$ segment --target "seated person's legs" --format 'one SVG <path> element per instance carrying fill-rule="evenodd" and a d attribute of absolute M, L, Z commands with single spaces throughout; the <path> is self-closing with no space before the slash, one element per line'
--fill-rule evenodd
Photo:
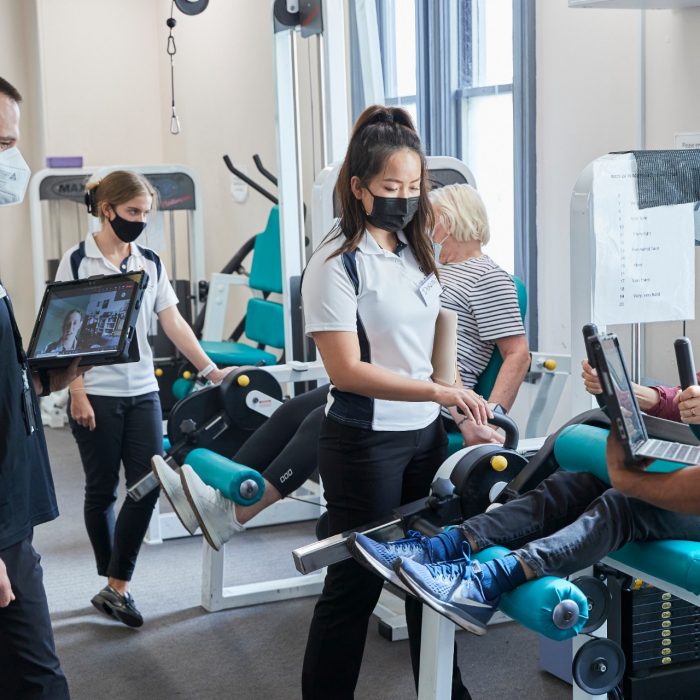
<path fill-rule="evenodd" d="M 489 616 L 484 604 L 495 607 L 501 594 L 512 590 L 525 581 L 547 575 L 565 576 L 587 567 L 631 541 L 644 541 L 666 539 L 683 539 L 698 540 L 700 536 L 700 517 L 668 511 L 625 495 L 613 488 L 608 488 L 588 506 L 584 512 L 563 528 L 544 537 L 529 542 L 509 555 L 481 564 L 469 562 L 468 557 L 456 566 L 424 566 L 407 561 L 400 565 L 399 574 L 403 581 L 423 600 L 467 629 L 474 619 L 487 621 Z M 472 540 L 477 548 L 482 548 L 481 542 L 488 543 L 491 534 L 476 517 L 463 525 L 462 529 L 467 541 Z M 517 542 L 520 538 L 516 535 L 512 541 Z"/>
<path fill-rule="evenodd" d="M 202 480 L 193 469 L 186 465 L 181 470 L 182 484 L 162 459 L 153 458 L 153 467 L 179 517 L 192 533 L 199 524 L 212 547 L 217 549 L 249 520 L 268 506 L 291 493 L 304 483 L 316 467 L 318 437 L 328 390 L 323 386 L 287 401 L 243 444 L 233 458 L 236 463 L 248 466 L 262 473 L 264 480 L 263 497 L 254 504 L 247 506 L 232 502 Z"/>
<path fill-rule="evenodd" d="M 279 448 L 279 437 L 275 446 L 276 452 L 264 468 L 260 468 L 260 452 L 270 453 L 269 443 L 265 443 L 264 436 L 260 437 L 254 434 L 234 456 L 234 461 L 254 468 L 261 472 L 265 480 L 265 490 L 261 500 L 249 506 L 234 504 L 236 518 L 242 525 L 268 506 L 293 492 L 305 482 L 317 467 L 317 449 L 321 423 L 324 415 L 325 405 L 319 405 L 308 413 L 302 411 L 304 406 L 298 406 L 294 409 L 297 413 L 296 417 L 305 416 L 298 428 L 287 440 L 283 447 Z M 327 389 L 323 387 L 324 396 L 327 396 Z M 268 425 L 277 413 L 264 425 Z M 260 449 L 256 453 L 257 445 Z"/>
<path fill-rule="evenodd" d="M 493 511 L 479 515 L 433 539 L 417 536 L 398 542 L 381 544 L 357 534 L 352 551 L 359 560 L 380 572 L 392 567 L 405 586 L 425 602 L 471 631 L 482 633 L 501 594 L 514 588 L 527 579 L 548 575 L 567 575 L 593 563 L 632 539 L 659 539 L 700 535 L 700 518 L 670 513 L 623 495 L 589 474 L 557 472 L 542 483 L 539 487 Z M 471 552 L 482 550 L 496 544 L 515 549 L 512 555 L 483 564 L 473 563 L 468 559 Z"/>

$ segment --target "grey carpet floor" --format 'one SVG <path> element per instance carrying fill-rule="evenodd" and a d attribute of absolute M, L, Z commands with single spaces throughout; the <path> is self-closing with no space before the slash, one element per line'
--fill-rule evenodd
<path fill-rule="evenodd" d="M 46 430 L 61 513 L 60 519 L 36 529 L 34 544 L 43 557 L 45 583 L 53 620 L 57 648 L 75 700 L 160 700 L 181 699 L 294 700 L 300 697 L 300 669 L 314 601 L 313 597 L 208 614 L 200 605 L 202 539 L 198 537 L 167 541 L 160 545 L 143 545 L 131 591 L 146 621 L 140 630 L 129 629 L 100 615 L 90 604 L 90 598 L 105 584 L 97 575 L 82 519 L 82 472 L 74 442 L 68 430 Z M 462 633 L 458 635 L 460 668 L 474 700 L 525 698 L 560 700 L 571 697 L 571 687 L 539 669 L 537 637 L 517 624 L 504 624 L 492 627 L 484 638 Z M 290 551 L 314 538 L 312 523 L 252 529 L 236 536 L 227 547 L 225 585 L 294 575 Z M 387 700 L 415 698 L 406 642 L 390 643 L 378 635 L 376 623 L 371 623 L 356 698 L 360 700 Z"/>

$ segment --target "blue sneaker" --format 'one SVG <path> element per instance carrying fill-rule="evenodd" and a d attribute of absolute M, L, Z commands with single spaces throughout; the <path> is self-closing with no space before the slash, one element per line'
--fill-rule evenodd
<path fill-rule="evenodd" d="M 429 538 L 416 531 L 408 531 L 408 538 L 385 542 L 378 542 L 360 533 L 354 533 L 347 539 L 347 545 L 352 555 L 358 562 L 404 590 L 409 591 L 394 572 L 393 565 L 399 558 L 424 563 L 432 563 L 433 560 Z"/>
<path fill-rule="evenodd" d="M 396 573 L 409 590 L 422 601 L 438 612 L 444 615 L 457 625 L 477 635 L 485 634 L 487 625 L 498 604 L 499 600 L 486 600 L 481 583 L 482 572 L 478 562 L 472 562 L 466 554 L 461 560 L 431 564 L 425 564 L 410 560 L 398 560 L 395 566 Z"/>

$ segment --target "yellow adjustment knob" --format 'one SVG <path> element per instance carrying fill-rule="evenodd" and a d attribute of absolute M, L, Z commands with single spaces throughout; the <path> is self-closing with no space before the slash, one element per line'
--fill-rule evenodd
<path fill-rule="evenodd" d="M 237 377 L 237 382 L 239 386 L 243 387 L 247 387 L 250 383 L 250 379 L 248 375 L 242 374 Z"/>
<path fill-rule="evenodd" d="M 557 366 L 557 362 L 553 359 L 546 359 L 543 363 L 543 367 L 546 369 L 550 371 L 554 371 L 555 370 Z"/>
<path fill-rule="evenodd" d="M 191 379 L 193 375 L 191 371 L 187 370 L 185 370 L 184 372 L 183 370 L 182 376 L 185 380 L 189 380 Z"/>
<path fill-rule="evenodd" d="M 159 367 L 155 369 L 155 376 L 158 377 L 162 377 L 164 373 L 163 369 Z"/>
<path fill-rule="evenodd" d="M 508 460 L 502 455 L 496 455 L 491 458 L 490 463 L 491 467 L 496 471 L 500 472 L 505 470 L 508 466 Z"/>

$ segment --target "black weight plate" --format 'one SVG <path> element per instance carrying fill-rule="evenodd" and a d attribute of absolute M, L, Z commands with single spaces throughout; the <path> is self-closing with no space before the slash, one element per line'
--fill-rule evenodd
<path fill-rule="evenodd" d="M 623 651 L 617 643 L 610 639 L 593 639 L 584 644 L 575 655 L 572 667 L 574 680 L 581 689 L 592 695 L 602 695 L 610 691 L 617 686 L 622 679 L 625 669 L 625 659 Z"/>
<path fill-rule="evenodd" d="M 255 390 L 281 401 L 282 397 L 282 391 L 280 385 L 274 377 L 264 370 L 252 367 L 241 367 L 229 373 L 221 384 L 223 399 L 224 410 L 236 427 L 243 430 L 254 430 L 266 421 L 267 417 L 248 407 L 246 403 L 246 397 L 250 392 Z M 241 386 L 238 382 L 240 377 L 247 377 L 249 383 L 245 386 Z"/>
<path fill-rule="evenodd" d="M 209 4 L 209 0 L 174 0 L 178 9 L 185 14 L 191 16 L 199 14 L 205 10 Z"/>
<path fill-rule="evenodd" d="M 459 495 L 464 518 L 468 518 L 485 511 L 491 503 L 489 496 L 491 490 L 494 485 L 500 482 L 508 483 L 517 476 L 525 465 L 526 461 L 522 456 L 514 452 L 495 446 L 483 446 L 467 454 L 456 466 L 450 478 L 455 485 L 455 493 Z M 508 466 L 500 472 L 495 470 L 491 465 L 491 459 L 496 456 L 504 456 L 508 462 Z"/>
<path fill-rule="evenodd" d="M 583 633 L 589 633 L 597 629 L 604 623 L 607 618 L 611 597 L 607 587 L 603 581 L 591 576 L 581 576 L 571 582 L 578 587 L 586 597 L 588 601 L 588 609 L 589 617 L 586 624 L 581 631 Z"/>
<path fill-rule="evenodd" d="M 287 9 L 286 0 L 275 0 L 273 8 L 274 18 L 281 24 L 288 27 L 295 27 L 300 24 L 300 12 L 290 13 Z"/>

